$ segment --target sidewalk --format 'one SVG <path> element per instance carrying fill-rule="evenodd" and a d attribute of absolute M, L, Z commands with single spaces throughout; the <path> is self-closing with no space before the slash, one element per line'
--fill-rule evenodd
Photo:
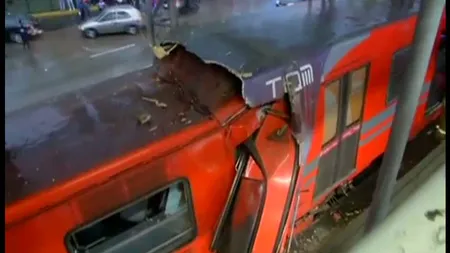
<path fill-rule="evenodd" d="M 397 208 L 373 231 L 367 235 L 349 250 L 344 251 L 350 253 L 379 253 L 381 247 L 383 252 L 397 252 L 420 253 L 428 252 L 445 253 L 445 225 L 446 221 L 445 214 L 445 161 L 444 164 L 435 172 L 421 185 Z"/>
<path fill-rule="evenodd" d="M 34 14 L 32 15 L 39 20 L 41 27 L 44 31 L 52 31 L 65 28 L 76 25 L 80 22 L 78 11 L 74 10 L 75 11 L 52 12 Z M 95 15 L 99 13 L 98 8 L 91 8 L 91 15 Z"/>
<path fill-rule="evenodd" d="M 416 189 L 418 188 L 435 172 L 440 169 L 445 162 L 445 142 L 443 142 L 427 156 L 397 183 L 392 201 L 392 209 L 394 209 L 403 203 L 406 198 Z M 367 210 L 366 210 L 361 214 L 348 225 L 337 233 L 335 233 L 335 236 L 325 243 L 321 248 L 319 252 L 322 253 L 340 253 L 349 252 L 350 248 L 358 242 L 363 236 L 363 231 L 365 222 L 367 215 Z"/>

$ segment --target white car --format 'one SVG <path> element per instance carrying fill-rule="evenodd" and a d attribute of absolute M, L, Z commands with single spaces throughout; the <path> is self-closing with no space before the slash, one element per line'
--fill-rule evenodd
<path fill-rule="evenodd" d="M 120 33 L 124 32 L 133 35 L 137 34 L 144 25 L 143 19 L 141 14 L 139 10 L 134 7 L 130 5 L 117 5 L 115 6 L 107 7 L 98 15 L 90 19 L 79 25 L 79 29 L 83 34 L 85 36 L 89 38 L 94 38 L 102 34 L 107 34 Z"/>

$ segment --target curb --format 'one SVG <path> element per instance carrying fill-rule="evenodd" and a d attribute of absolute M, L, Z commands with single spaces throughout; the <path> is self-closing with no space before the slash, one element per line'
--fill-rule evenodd
<path fill-rule="evenodd" d="M 76 9 L 74 10 L 57 11 L 47 12 L 37 13 L 31 14 L 33 17 L 38 18 L 46 18 L 61 17 L 74 15 L 78 15 L 78 10 Z M 90 8 L 91 11 L 97 11 L 99 10 L 98 6 L 95 6 Z"/>

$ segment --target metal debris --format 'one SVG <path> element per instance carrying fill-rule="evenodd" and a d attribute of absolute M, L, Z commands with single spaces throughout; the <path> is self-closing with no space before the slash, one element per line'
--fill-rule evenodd
<path fill-rule="evenodd" d="M 180 121 L 182 122 L 180 123 L 183 123 L 187 121 L 187 118 L 183 117 L 182 117 Z"/>
<path fill-rule="evenodd" d="M 165 109 L 166 107 L 167 109 L 167 104 L 164 103 L 159 101 L 159 100 L 146 97 L 142 97 L 141 96 L 142 100 L 153 103 L 154 104 L 158 107 L 161 108 Z"/>
<path fill-rule="evenodd" d="M 143 125 L 149 123 L 151 120 L 151 115 L 147 113 L 145 113 L 141 114 L 139 117 L 138 115 L 138 120 L 141 125 Z"/>
<path fill-rule="evenodd" d="M 149 132 L 153 132 L 153 131 L 157 130 L 158 127 L 157 126 L 153 126 L 153 127 L 149 129 Z"/>
<path fill-rule="evenodd" d="M 239 75 L 243 78 L 248 78 L 252 77 L 252 73 L 250 72 L 244 72 Z"/>
<path fill-rule="evenodd" d="M 192 123 L 192 122 L 193 121 L 189 120 L 184 123 L 187 125 L 188 125 Z"/>
<path fill-rule="evenodd" d="M 160 46 L 153 46 L 152 49 L 155 56 L 159 59 L 161 59 L 168 55 L 169 53 L 164 50 L 164 48 Z"/>

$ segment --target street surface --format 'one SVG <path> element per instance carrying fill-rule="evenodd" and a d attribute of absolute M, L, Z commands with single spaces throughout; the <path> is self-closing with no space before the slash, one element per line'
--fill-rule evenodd
<path fill-rule="evenodd" d="M 20 45 L 10 44 L 5 45 L 6 56 L 5 61 L 5 112 L 6 116 L 13 112 L 41 101 L 50 101 L 65 93 L 92 86 L 103 81 L 146 68 L 152 65 L 153 55 L 149 44 L 149 40 L 144 32 L 137 36 L 121 35 L 104 36 L 93 40 L 83 38 L 76 26 L 60 30 L 44 32 L 41 38 L 32 41 L 30 51 L 24 51 Z M 214 0 L 205 0 L 200 3 L 200 8 L 197 13 L 180 17 L 179 24 L 199 25 L 217 20 L 220 20 L 267 8 L 275 8 L 273 1 L 269 0 L 260 1 L 254 0 L 239 1 L 225 0 L 218 1 Z"/>
<path fill-rule="evenodd" d="M 82 39 L 79 32 L 75 27 L 47 33 L 40 38 L 32 42 L 32 51 L 24 51 L 20 45 L 6 45 L 5 49 L 7 56 L 5 60 L 5 111 L 6 115 L 14 111 L 43 100 L 50 100 L 59 95 L 98 83 L 105 80 L 123 75 L 129 72 L 150 66 L 152 62 L 152 54 L 147 42 L 142 36 L 128 36 L 124 35 L 101 37 L 96 40 Z"/>

